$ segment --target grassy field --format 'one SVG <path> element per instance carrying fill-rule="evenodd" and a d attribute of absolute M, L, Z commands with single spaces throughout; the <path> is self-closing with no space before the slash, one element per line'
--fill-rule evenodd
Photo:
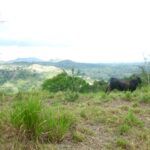
<path fill-rule="evenodd" d="M 29 93 L 19 93 L 15 95 L 5 95 L 0 92 L 0 149 L 3 150 L 150 150 L 150 87 L 143 87 L 133 92 L 120 92 L 116 91 L 109 93 L 100 92 L 96 93 L 89 93 L 83 94 L 67 92 L 50 93 L 43 91 L 33 91 Z"/>

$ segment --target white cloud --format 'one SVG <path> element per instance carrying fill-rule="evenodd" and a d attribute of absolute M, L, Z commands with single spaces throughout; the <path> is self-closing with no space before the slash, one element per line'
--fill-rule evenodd
<path fill-rule="evenodd" d="M 107 0 L 103 1 L 97 0 L 54 0 L 0 0 L 0 12 L 8 21 L 6 24 L 8 30 L 4 32 L 0 32 L 0 37 L 5 38 L 22 39 L 40 40 L 48 42 L 53 45 L 67 45 L 67 47 L 60 47 L 56 48 L 48 47 L 46 51 L 41 48 L 34 47 L 18 48 L 11 48 L 11 51 L 16 51 L 13 49 L 19 49 L 15 56 L 26 53 L 21 51 L 30 51 L 30 54 L 36 54 L 37 48 L 41 57 L 48 57 L 50 51 L 53 56 L 73 58 L 76 60 L 97 61 L 95 62 L 102 61 L 106 62 L 109 61 L 134 61 L 141 60 L 141 57 L 144 51 L 150 52 L 150 8 L 150 0 L 128 0 L 124 1 L 118 0 Z"/>
<path fill-rule="evenodd" d="M 1 47 L 0 52 L 2 54 L 0 58 L 4 60 L 12 60 L 18 57 L 35 57 L 40 58 L 44 60 L 48 60 L 57 58 L 62 59 L 71 59 L 75 61 L 84 62 L 92 62 L 96 63 L 103 62 L 107 63 L 108 62 L 126 62 L 128 59 L 128 62 L 132 62 L 143 61 L 143 55 L 141 52 L 141 51 L 117 51 L 118 50 L 114 51 L 106 50 L 105 51 L 93 49 L 91 52 L 91 49 L 75 49 L 67 47 L 62 48 L 58 48 L 40 47 L 18 47 L 12 46 L 14 47 Z"/>

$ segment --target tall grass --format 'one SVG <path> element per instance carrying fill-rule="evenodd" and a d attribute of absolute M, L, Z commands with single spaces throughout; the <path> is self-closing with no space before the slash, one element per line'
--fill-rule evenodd
<path fill-rule="evenodd" d="M 69 112 L 64 111 L 54 107 L 48 107 L 44 106 L 42 102 L 39 98 L 35 96 L 32 96 L 27 99 L 24 99 L 20 101 L 17 101 L 14 106 L 11 115 L 11 122 L 13 125 L 15 127 L 24 134 L 26 138 L 33 139 L 38 139 L 42 142 L 47 142 L 49 141 L 53 142 L 57 142 L 61 141 L 66 133 L 70 129 L 74 122 L 74 118 L 72 114 Z"/>
<path fill-rule="evenodd" d="M 38 126 L 39 127 L 41 116 L 40 117 L 42 110 L 42 106 L 43 108 L 41 101 L 36 97 L 29 97 L 29 99 L 20 101 L 17 101 L 14 106 L 14 108 L 11 115 L 11 121 L 14 126 L 19 129 L 22 128 L 24 128 L 26 132 L 26 133 L 30 133 L 32 137 L 33 136 L 36 137 L 38 129 L 37 131 Z"/>
<path fill-rule="evenodd" d="M 69 112 L 64 110 L 59 109 L 61 108 L 55 107 L 54 108 L 48 109 L 46 110 L 44 114 L 45 116 L 43 121 L 42 132 L 43 137 L 46 137 L 49 141 L 54 142 L 58 142 L 62 141 L 65 135 L 65 133 L 67 133 L 72 126 L 74 124 L 75 120 L 74 116 Z"/>

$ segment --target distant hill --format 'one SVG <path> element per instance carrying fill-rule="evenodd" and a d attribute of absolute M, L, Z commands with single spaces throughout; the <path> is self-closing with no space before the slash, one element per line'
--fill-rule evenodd
<path fill-rule="evenodd" d="M 35 63 L 45 65 L 50 65 L 63 68 L 67 69 L 74 68 L 93 68 L 102 67 L 106 67 L 110 66 L 108 67 L 129 66 L 137 66 L 143 64 L 142 62 L 132 63 L 88 63 L 76 62 L 68 59 L 64 60 L 56 59 L 50 59 L 49 61 L 45 61 L 35 57 L 31 57 L 27 58 L 18 58 L 14 60 L 10 61 L 13 63 Z"/>
<path fill-rule="evenodd" d="M 25 58 L 18 61 L 18 58 L 17 60 L 13 62 L 13 64 L 22 65 L 26 65 L 37 64 L 47 66 L 54 66 L 62 69 L 67 71 L 71 71 L 73 67 L 74 71 L 74 73 L 79 75 L 83 77 L 89 77 L 92 79 L 100 80 L 101 79 L 108 80 L 112 77 L 116 77 L 120 78 L 132 76 L 130 75 L 134 74 L 138 74 L 142 71 L 141 70 L 139 67 L 139 66 L 143 66 L 143 63 L 139 62 L 135 63 L 85 63 L 77 62 L 70 60 L 64 60 L 58 61 L 60 60 L 54 61 L 56 60 L 43 61 L 39 59 L 35 58 Z"/>
<path fill-rule="evenodd" d="M 88 68 L 86 67 L 90 68 L 97 67 L 95 68 L 102 66 L 108 66 L 108 64 L 102 63 L 87 63 L 77 62 L 67 59 L 69 60 L 60 60 L 54 61 L 56 60 L 51 60 L 43 62 L 40 62 L 40 64 L 47 65 L 51 65 L 62 68 L 66 69 L 77 68 L 81 68 L 79 69 L 84 68 Z"/>
<path fill-rule="evenodd" d="M 38 58 L 32 57 L 28 57 L 30 58 L 18 58 L 14 60 L 10 61 L 14 63 L 19 62 L 23 62 L 32 63 L 37 62 L 35 63 L 39 62 L 43 62 L 44 61 Z"/>
<path fill-rule="evenodd" d="M 76 68 L 81 69 L 94 68 L 113 67 L 128 66 L 138 66 L 144 64 L 140 62 L 134 63 L 87 63 L 77 62 L 70 60 L 60 60 L 62 61 L 53 62 L 55 61 L 51 62 L 52 61 L 47 62 L 43 62 L 41 63 L 48 64 L 62 68 L 67 69 Z"/>

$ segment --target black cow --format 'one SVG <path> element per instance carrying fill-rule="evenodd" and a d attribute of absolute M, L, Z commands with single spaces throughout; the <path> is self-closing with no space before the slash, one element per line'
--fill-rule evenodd
<path fill-rule="evenodd" d="M 140 83 L 141 85 L 141 79 L 138 77 L 134 78 L 136 79 L 127 80 L 123 80 L 115 78 L 111 78 L 108 86 L 106 90 L 106 92 L 111 91 L 115 89 L 119 90 L 120 91 L 128 91 L 126 90 L 132 91 L 136 90 L 137 87 Z"/>

